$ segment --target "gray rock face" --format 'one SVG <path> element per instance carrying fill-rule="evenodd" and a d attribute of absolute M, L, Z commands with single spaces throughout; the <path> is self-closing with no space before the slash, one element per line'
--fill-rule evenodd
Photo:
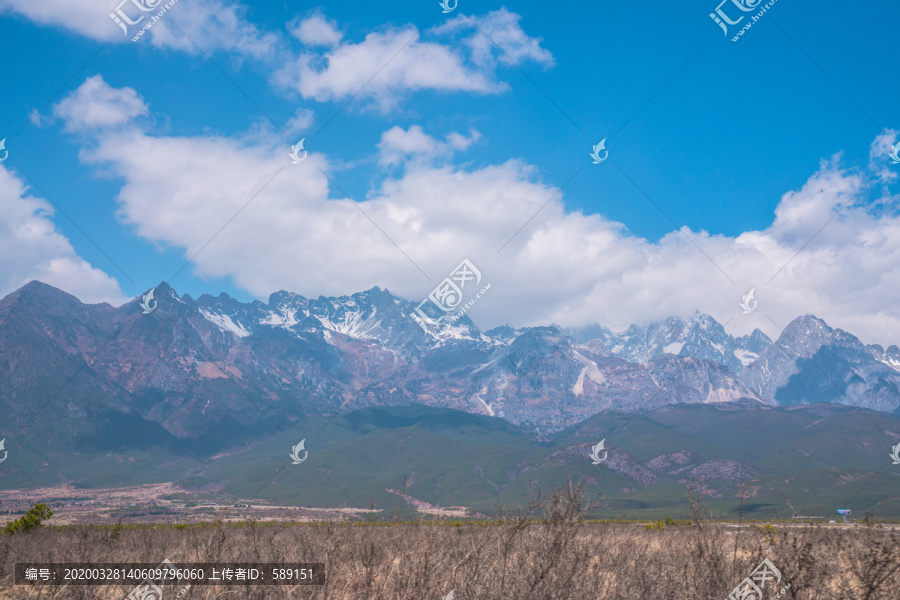
<path fill-rule="evenodd" d="M 687 357 L 677 357 L 666 353 L 652 358 L 647 364 L 652 378 L 659 387 L 668 391 L 671 397 L 680 403 L 730 402 L 744 398 L 757 399 L 756 394 L 733 374 L 729 369 L 715 362 Z"/>
<path fill-rule="evenodd" d="M 862 407 L 889 412 L 897 411 L 900 406 L 900 373 L 896 368 L 898 351 L 896 346 L 892 346 L 886 351 L 877 346 L 866 347 L 854 336 L 840 329 L 832 329 L 824 321 L 807 314 L 791 322 L 775 342 L 753 363 L 747 366 L 742 373 L 742 378 L 758 397 L 769 404 L 792 405 L 828 402 Z"/>

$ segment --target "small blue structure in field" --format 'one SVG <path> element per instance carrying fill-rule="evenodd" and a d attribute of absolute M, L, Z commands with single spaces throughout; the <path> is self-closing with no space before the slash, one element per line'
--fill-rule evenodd
<path fill-rule="evenodd" d="M 838 514 L 842 515 L 844 519 L 844 523 L 846 523 L 846 516 L 851 514 L 851 510 L 849 509 L 839 509 L 837 510 Z"/>

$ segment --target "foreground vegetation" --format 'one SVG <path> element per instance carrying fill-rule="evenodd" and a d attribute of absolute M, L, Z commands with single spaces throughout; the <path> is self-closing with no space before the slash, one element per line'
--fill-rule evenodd
<path fill-rule="evenodd" d="M 890 528 L 879 526 L 817 527 L 768 526 L 736 528 L 695 519 L 690 522 L 670 520 L 644 525 L 587 523 L 581 518 L 588 505 L 577 489 L 571 488 L 548 498 L 534 497 L 529 505 L 492 523 L 328 523 L 302 524 L 285 523 L 164 527 L 38 527 L 28 533 L 0 536 L 0 598 L 61 600 L 122 599 L 131 589 L 127 586 L 79 586 L 34 588 L 11 585 L 15 562 L 162 562 L 223 562 L 326 563 L 327 579 L 325 586 L 272 587 L 192 586 L 181 599 L 277 599 L 296 598 L 377 600 L 440 599 L 454 589 L 454 600 L 499 599 L 722 600 L 766 558 L 782 573 L 782 581 L 765 589 L 767 600 L 790 584 L 781 597 L 808 600 L 896 600 L 900 586 L 900 537 Z"/>

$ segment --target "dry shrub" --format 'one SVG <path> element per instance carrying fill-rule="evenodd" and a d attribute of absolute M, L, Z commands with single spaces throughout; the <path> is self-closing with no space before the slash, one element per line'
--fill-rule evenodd
<path fill-rule="evenodd" d="M 14 562 L 129 562 L 160 563 L 164 557 L 176 562 L 324 562 L 328 578 L 325 586 L 193 586 L 181 600 L 244 599 L 438 600 L 455 589 L 455 600 L 509 599 L 524 600 L 647 600 L 721 600 L 766 557 L 784 574 L 781 586 L 792 584 L 783 597 L 808 600 L 896 600 L 900 595 L 900 551 L 896 534 L 887 528 L 814 526 L 741 529 L 694 520 L 692 524 L 647 530 L 643 525 L 585 523 L 582 517 L 588 504 L 578 489 L 571 487 L 546 499 L 535 494 L 526 506 L 491 523 L 292 523 L 224 525 L 220 523 L 183 527 L 44 527 L 28 535 L 0 536 L 0 597 L 12 599 L 70 600 L 123 599 L 129 590 L 127 586 L 79 586 L 35 588 L 11 585 Z M 765 597 L 774 597 L 776 590 L 770 587 Z"/>

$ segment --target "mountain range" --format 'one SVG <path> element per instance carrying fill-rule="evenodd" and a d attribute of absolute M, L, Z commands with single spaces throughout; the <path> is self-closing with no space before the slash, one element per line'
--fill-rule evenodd
<path fill-rule="evenodd" d="M 711 405 L 773 417 L 761 409 L 818 406 L 825 403 L 900 415 L 900 348 L 869 345 L 809 314 L 793 320 L 774 342 L 759 331 L 735 338 L 710 316 L 702 314 L 615 331 L 599 326 L 571 329 L 550 326 L 517 328 L 508 325 L 483 331 L 465 316 L 449 326 L 425 329 L 411 317 L 417 305 L 376 287 L 350 296 L 309 298 L 281 290 L 265 302 L 242 303 L 226 295 L 180 296 L 164 282 L 157 286 L 149 303 L 139 298 L 122 306 L 91 305 L 46 284 L 32 281 L 0 301 L 0 436 L 46 480 L 91 482 L 94 486 L 122 480 L 130 462 L 151 461 L 157 477 L 184 477 L 184 460 L 207 462 L 214 457 L 256 452 L 275 436 L 288 448 L 302 436 L 312 438 L 324 428 L 369 414 L 375 409 L 456 411 L 502 423 L 539 446 L 566 444 L 559 441 L 597 418 L 618 419 L 664 414 L 672 406 Z M 750 476 L 766 469 L 706 452 L 705 460 L 690 467 Z M 98 456 L 115 457 L 102 476 L 79 469 Z M 659 479 L 647 461 L 629 473 L 649 486 Z M 659 448 L 659 456 L 686 452 L 695 458 L 704 453 Z M 218 480 L 241 478 L 220 470 Z M 15 484 L 0 472 L 0 487 Z"/>
<path fill-rule="evenodd" d="M 809 314 L 793 320 L 774 343 L 758 329 L 748 336 L 731 337 L 715 319 L 699 313 L 687 320 L 676 318 L 644 326 L 633 325 L 619 333 L 597 326 L 568 331 L 554 326 L 480 330 L 466 317 L 437 331 L 426 330 L 410 317 L 416 305 L 378 288 L 348 296 L 311 299 L 284 291 L 272 294 L 267 302 L 242 303 L 226 295 L 180 296 L 164 282 L 154 289 L 155 310 L 145 315 L 137 299 L 117 308 L 104 304 L 91 305 L 43 283 L 33 281 L 0 301 L 0 388 L 3 414 L 12 415 L 15 430 L 41 410 L 41 421 L 57 419 L 57 411 L 65 411 L 69 430 L 84 439 L 103 436 L 105 427 L 121 431 L 121 422 L 214 449 L 271 427 L 273 419 L 283 423 L 370 406 L 420 404 L 500 417 L 540 438 L 572 426 L 601 411 L 642 411 L 672 404 L 752 400 L 776 407 L 828 402 L 897 413 L 900 406 L 900 348 L 869 345 Z"/>

